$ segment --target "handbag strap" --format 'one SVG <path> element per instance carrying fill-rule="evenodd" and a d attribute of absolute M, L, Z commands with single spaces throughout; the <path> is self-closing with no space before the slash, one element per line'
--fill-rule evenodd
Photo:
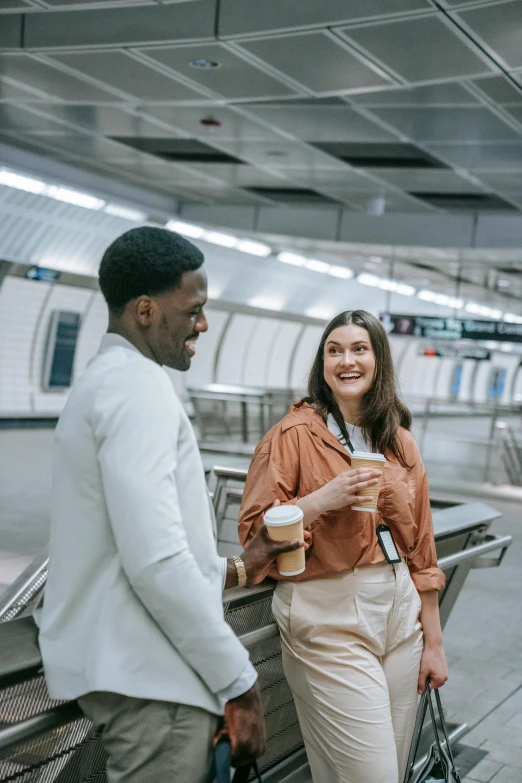
<path fill-rule="evenodd" d="M 460 777 L 456 768 L 452 750 L 450 744 L 444 713 L 442 707 L 441 697 L 438 689 L 434 689 L 434 692 L 441 726 L 446 748 L 446 754 L 450 762 L 453 775 L 455 779 L 456 783 L 460 783 Z M 431 711 L 433 714 L 433 708 L 430 694 L 430 705 Z M 432 716 L 432 720 L 434 720 L 434 713 Z"/>
<path fill-rule="evenodd" d="M 404 783 L 408 783 L 413 774 L 414 765 L 420 742 L 422 729 L 425 719 L 426 713 L 428 706 L 429 690 L 429 679 L 419 702 L 413 733 L 404 780 Z"/>
<path fill-rule="evenodd" d="M 257 783 L 262 783 L 262 781 L 258 767 L 257 762 L 255 761 L 248 765 L 237 768 L 234 775 L 232 783 L 247 783 L 247 782 L 252 771 L 255 773 Z"/>

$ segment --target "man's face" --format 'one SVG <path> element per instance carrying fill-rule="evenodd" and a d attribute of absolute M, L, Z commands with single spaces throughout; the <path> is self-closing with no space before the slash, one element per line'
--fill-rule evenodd
<path fill-rule="evenodd" d="M 157 361 L 163 365 L 184 372 L 190 368 L 191 360 L 195 353 L 195 343 L 201 333 L 207 331 L 208 325 L 202 308 L 207 301 L 207 280 L 205 272 L 201 268 L 183 274 L 179 288 L 154 297 L 157 307 L 156 316 L 150 326 L 148 338 L 149 345 Z"/>

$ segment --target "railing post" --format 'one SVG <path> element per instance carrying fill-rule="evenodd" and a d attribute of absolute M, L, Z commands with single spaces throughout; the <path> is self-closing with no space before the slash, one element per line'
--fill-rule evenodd
<path fill-rule="evenodd" d="M 493 445 L 498 415 L 498 407 L 496 404 L 493 410 L 487 447 L 483 478 L 483 482 L 487 483 L 488 481 L 491 465 Z"/>

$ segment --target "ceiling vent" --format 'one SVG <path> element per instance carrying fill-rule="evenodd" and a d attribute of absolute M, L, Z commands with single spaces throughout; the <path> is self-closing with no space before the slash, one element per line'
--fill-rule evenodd
<path fill-rule="evenodd" d="M 257 187 L 246 187 L 244 190 L 275 201 L 284 203 L 305 204 L 312 204 L 314 205 L 338 203 L 335 199 L 325 196 L 311 189 L 291 188 Z"/>
<path fill-rule="evenodd" d="M 200 141 L 192 139 L 154 138 L 141 137 L 137 138 L 125 137 L 111 137 L 113 140 L 133 148 L 172 162 L 207 163 L 223 163 L 244 164 L 244 161 L 210 146 Z"/>
<path fill-rule="evenodd" d="M 314 146 L 322 151 L 347 163 L 354 167 L 368 168 L 423 169 L 445 169 L 449 167 L 436 158 L 423 151 L 411 144 L 403 143 L 314 142 L 309 142 Z"/>
<path fill-rule="evenodd" d="M 515 207 L 498 196 L 486 193 L 441 193 L 419 192 L 413 192 L 409 193 L 416 198 L 424 201 L 435 207 L 450 210 L 477 211 L 517 211 Z"/>

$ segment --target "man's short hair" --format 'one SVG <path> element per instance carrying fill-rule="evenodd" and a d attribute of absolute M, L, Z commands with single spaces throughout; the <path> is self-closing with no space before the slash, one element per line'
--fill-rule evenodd
<path fill-rule="evenodd" d="M 138 227 L 125 232 L 108 247 L 103 256 L 99 270 L 99 284 L 110 311 L 118 314 L 122 312 L 128 302 L 142 295 L 157 295 L 180 287 L 182 275 L 186 272 L 197 270 L 203 263 L 204 259 L 203 253 L 184 237 L 165 229 L 150 227 Z"/>

